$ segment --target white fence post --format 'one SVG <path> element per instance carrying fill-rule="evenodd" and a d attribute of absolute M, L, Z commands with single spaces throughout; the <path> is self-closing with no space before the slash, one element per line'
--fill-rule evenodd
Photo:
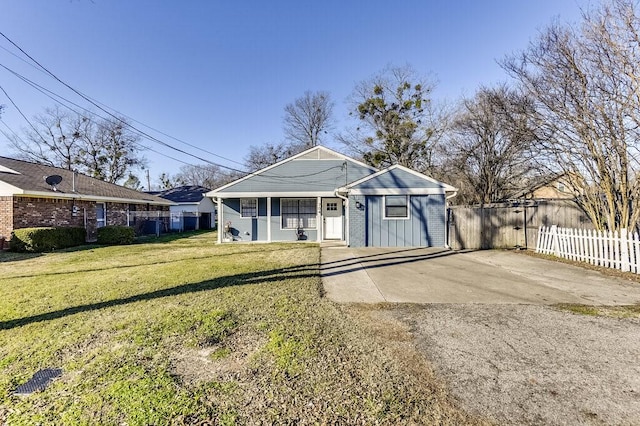
<path fill-rule="evenodd" d="M 619 231 L 620 233 L 620 242 L 621 270 L 626 272 L 630 271 L 629 252 L 629 248 L 628 233 L 626 228 L 624 228 Z"/>
<path fill-rule="evenodd" d="M 550 254 L 572 260 L 585 262 L 595 265 L 617 269 L 627 272 L 640 273 L 640 236 L 637 232 L 631 233 L 625 228 L 618 231 L 605 231 L 559 228 L 554 225 L 550 227 L 540 226 L 538 234 L 538 240 L 536 246 L 536 253 Z"/>
<path fill-rule="evenodd" d="M 558 237 L 558 229 L 556 225 L 552 225 L 550 229 L 551 245 L 553 252 L 554 250 L 554 255 L 560 257 L 560 251 Z"/>

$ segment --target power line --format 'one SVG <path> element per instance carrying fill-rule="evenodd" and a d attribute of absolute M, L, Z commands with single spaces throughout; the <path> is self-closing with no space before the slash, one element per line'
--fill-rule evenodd
<path fill-rule="evenodd" d="M 110 109 L 120 114 L 118 111 L 105 105 L 93 99 L 74 88 L 59 78 L 4 34 L 0 30 L 0 35 L 4 38 L 34 63 L 44 72 L 94 106 L 133 131 L 149 140 L 176 151 L 199 160 L 205 163 L 230 170 L 245 175 L 258 175 L 262 177 L 282 179 L 300 178 L 314 176 L 333 169 L 334 167 L 310 174 L 284 176 L 253 172 L 249 172 L 217 163 L 201 157 L 171 145 L 141 130 L 105 109 L 105 107 Z M 43 90 L 72 104 L 88 112 L 87 109 L 35 83 L 5 66 L 0 64 L 4 68 L 33 87 L 42 92 Z M 218 155 L 173 137 L 144 124 L 136 120 L 132 120 L 166 136 L 213 155 L 236 163 L 242 164 Z M 43 141 L 44 139 L 33 125 L 27 118 L 3 89 L 3 90 L 11 102 Z M 154 150 L 149 147 L 144 147 L 151 151 L 158 154 L 187 165 L 192 165 Z M 48 95 L 50 98 L 77 113 L 73 109 Z"/>
<path fill-rule="evenodd" d="M 11 103 L 16 109 L 19 113 L 29 125 L 40 138 L 46 145 L 46 141 L 44 138 L 39 132 L 37 129 L 26 116 L 13 100 L 2 86 L 3 85 L 0 85 L 0 89 Z"/>
<path fill-rule="evenodd" d="M 160 130 L 142 122 L 107 105 L 87 95 L 83 95 L 89 99 L 128 119 L 160 134 L 176 141 L 209 154 L 233 163 L 244 166 L 244 164 L 235 160 L 225 157 L 193 144 L 192 144 L 174 136 L 168 134 Z M 4 38 L 9 41 L 17 48 L 40 66 L 39 68 L 1 45 L 0 49 L 4 50 L 8 53 L 26 64 L 42 73 L 52 75 L 47 71 L 45 71 L 41 65 L 22 50 L 6 36 L 0 32 Z M 12 70 L 1 64 L 0 65 L 4 68 L 18 77 L 22 79 L 30 82 L 53 94 L 54 93 Z M 88 112 L 84 107 L 74 104 Z M 60 97 L 64 99 L 61 95 L 55 95 Z"/>
<path fill-rule="evenodd" d="M 210 161 L 201 157 L 171 145 L 147 133 L 128 123 L 121 118 L 112 113 L 90 98 L 61 79 L 30 55 L 3 33 L 0 30 L 0 35 L 4 38 L 40 68 L 50 76 L 88 102 L 122 124 L 136 131 L 150 140 L 160 144 L 166 147 L 209 164 L 216 165 L 240 173 L 246 173 L 244 171 Z"/>

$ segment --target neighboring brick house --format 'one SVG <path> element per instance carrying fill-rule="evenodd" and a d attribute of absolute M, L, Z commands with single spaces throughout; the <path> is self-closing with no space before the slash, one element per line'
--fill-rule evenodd
<path fill-rule="evenodd" d="M 173 203 L 165 199 L 106 182 L 64 169 L 4 157 L 0 157 L 0 235 L 8 239 L 14 229 L 32 227 L 54 226 L 65 227 L 75 226 L 84 227 L 87 231 L 87 240 L 91 241 L 96 239 L 97 228 L 106 225 L 133 225 L 133 216 L 128 212 L 167 212 Z M 49 176 L 59 176 L 63 179 L 59 184 L 52 186 L 44 180 Z M 157 214 L 168 222 L 168 213 Z"/>

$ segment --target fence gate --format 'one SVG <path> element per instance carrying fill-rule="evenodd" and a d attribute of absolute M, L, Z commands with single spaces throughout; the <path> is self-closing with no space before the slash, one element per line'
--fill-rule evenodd
<path fill-rule="evenodd" d="M 456 206 L 449 208 L 449 245 L 455 249 L 480 249 L 526 247 L 528 242 L 527 233 L 527 220 L 532 214 L 532 210 L 536 206 L 510 205 L 501 205 L 461 207 Z"/>

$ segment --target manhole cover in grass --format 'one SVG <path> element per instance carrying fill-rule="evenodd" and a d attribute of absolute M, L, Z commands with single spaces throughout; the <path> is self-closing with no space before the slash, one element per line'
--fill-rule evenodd
<path fill-rule="evenodd" d="M 31 379 L 22 385 L 19 386 L 14 392 L 15 395 L 28 395 L 34 392 L 44 390 L 50 383 L 54 379 L 62 375 L 62 369 L 56 368 L 46 368 L 36 372 Z"/>

